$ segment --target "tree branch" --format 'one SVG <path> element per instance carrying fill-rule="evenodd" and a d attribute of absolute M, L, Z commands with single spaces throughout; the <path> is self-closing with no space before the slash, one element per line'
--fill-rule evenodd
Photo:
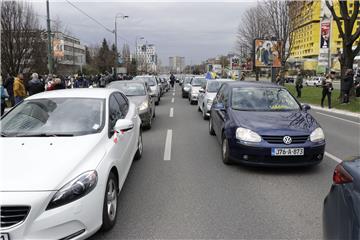
<path fill-rule="evenodd" d="M 334 19 L 337 24 L 338 28 L 341 38 L 345 39 L 345 35 L 341 25 L 341 22 L 339 18 L 336 14 L 334 8 L 329 2 L 329 0 L 325 0 L 325 2 L 332 15 Z"/>

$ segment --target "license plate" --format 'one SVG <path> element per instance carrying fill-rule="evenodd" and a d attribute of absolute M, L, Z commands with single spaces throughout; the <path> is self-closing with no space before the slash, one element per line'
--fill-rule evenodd
<path fill-rule="evenodd" d="M 272 148 L 271 155 L 274 156 L 303 156 L 304 154 L 304 148 Z"/>
<path fill-rule="evenodd" d="M 0 233 L 0 240 L 10 240 L 10 237 L 8 233 Z"/>

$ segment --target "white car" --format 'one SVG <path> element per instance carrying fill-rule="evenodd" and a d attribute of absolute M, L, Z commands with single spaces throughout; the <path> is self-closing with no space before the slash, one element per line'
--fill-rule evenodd
<path fill-rule="evenodd" d="M 214 99 L 216 95 L 218 90 L 221 86 L 223 82 L 230 81 L 234 81 L 230 79 L 216 79 L 214 80 L 208 80 L 202 87 L 199 91 L 198 100 L 198 110 L 202 112 L 203 119 L 206 120 L 209 118 L 210 114 L 210 109 L 212 105 Z"/>
<path fill-rule="evenodd" d="M 199 91 L 201 88 L 201 87 L 206 81 L 205 77 L 197 77 L 199 76 L 192 78 L 191 83 L 190 81 L 190 86 L 188 94 L 188 99 L 191 105 L 197 103 Z"/>
<path fill-rule="evenodd" d="M 111 229 L 116 223 L 118 194 L 124 183 L 133 160 L 141 157 L 143 148 L 140 127 L 141 122 L 135 104 L 129 102 L 125 95 L 114 89 L 69 89 L 51 91 L 34 95 L 27 98 L 4 116 L 1 121 L 1 144 L 2 148 L 0 164 L 1 234 L 0 239 L 6 240 L 29 239 L 85 239 L 100 229 L 105 230 Z"/>
<path fill-rule="evenodd" d="M 308 86 L 313 86 L 317 87 L 322 85 L 322 81 L 326 79 L 323 77 L 313 77 L 311 79 L 307 79 L 305 82 L 305 85 Z"/>

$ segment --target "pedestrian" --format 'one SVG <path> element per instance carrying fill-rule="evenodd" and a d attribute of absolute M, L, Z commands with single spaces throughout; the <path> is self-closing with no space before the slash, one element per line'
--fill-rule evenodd
<path fill-rule="evenodd" d="M 245 73 L 243 71 L 241 74 L 240 81 L 245 81 Z"/>
<path fill-rule="evenodd" d="M 88 81 L 81 76 L 79 78 L 78 76 L 78 80 L 77 78 L 74 84 L 74 88 L 88 88 L 89 86 L 89 85 Z"/>
<path fill-rule="evenodd" d="M 355 85 L 354 83 L 355 87 L 355 93 L 356 97 L 360 97 L 360 72 L 359 72 L 355 80 Z"/>
<path fill-rule="evenodd" d="M 301 98 L 301 93 L 303 86 L 303 75 L 302 71 L 299 71 L 297 76 L 296 78 L 295 85 L 297 93 L 297 97 L 300 98 Z"/>
<path fill-rule="evenodd" d="M 334 75 L 330 73 L 331 74 L 326 75 L 326 77 L 323 81 L 322 79 L 322 89 L 323 87 L 322 94 L 321 105 L 322 109 L 324 106 L 324 101 L 326 96 L 328 99 L 328 108 L 331 109 L 331 94 L 333 90 L 333 83 Z"/>
<path fill-rule="evenodd" d="M 7 74 L 7 76 L 4 83 L 4 87 L 5 87 L 8 93 L 9 97 L 9 101 L 11 105 L 11 106 L 8 107 L 13 107 L 15 104 L 14 92 L 13 91 L 14 77 L 10 76 L 10 74 Z"/>
<path fill-rule="evenodd" d="M 345 73 L 345 75 L 344 79 L 342 92 L 343 96 L 342 104 L 347 104 L 349 103 L 350 91 L 353 85 L 353 76 L 354 74 L 352 69 L 347 69 Z"/>
<path fill-rule="evenodd" d="M 7 90 L 3 85 L 2 78 L 2 76 L 0 76 L 0 89 L 1 93 L 0 91 L 1 97 L 1 116 L 3 115 L 6 107 L 6 99 L 10 97 L 9 96 Z"/>
<path fill-rule="evenodd" d="M 31 80 L 28 83 L 28 88 L 29 96 L 42 92 L 45 90 L 45 86 L 44 85 L 39 78 L 38 74 L 37 73 L 33 73 L 31 76 Z"/>
<path fill-rule="evenodd" d="M 172 72 L 170 78 L 170 83 L 173 89 L 174 85 L 176 79 L 174 75 L 173 74 Z"/>
<path fill-rule="evenodd" d="M 13 88 L 14 96 L 15 100 L 15 104 L 17 104 L 23 100 L 26 96 L 26 91 L 24 83 L 24 78 L 23 74 L 20 73 L 15 79 L 14 81 Z"/>

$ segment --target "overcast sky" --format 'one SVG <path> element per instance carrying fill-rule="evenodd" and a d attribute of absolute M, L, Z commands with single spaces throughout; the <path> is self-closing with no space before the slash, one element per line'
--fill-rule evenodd
<path fill-rule="evenodd" d="M 131 3 L 127 2 L 81 2 L 69 0 L 78 7 L 110 29 L 114 30 L 114 21 L 116 13 L 120 13 L 130 16 L 126 20 L 118 19 L 118 46 L 122 46 L 125 41 L 129 44 L 132 52 L 136 37 L 144 37 L 147 42 L 155 44 L 157 49 L 157 53 L 161 60 L 163 65 L 168 65 L 168 56 L 184 56 L 187 64 L 199 63 L 207 58 L 229 53 L 235 49 L 236 34 L 242 15 L 246 9 L 256 4 L 256 2 L 227 2 L 223 3 L 209 2 L 147 2 L 143 3 L 137 2 Z M 84 44 L 88 45 L 99 44 L 104 37 L 112 43 L 114 42 L 114 34 L 110 33 L 73 7 L 65 1 L 50 1 L 50 11 L 51 19 L 60 19 L 65 27 Z M 45 26 L 46 6 L 45 1 L 32 3 L 43 26 Z"/>

